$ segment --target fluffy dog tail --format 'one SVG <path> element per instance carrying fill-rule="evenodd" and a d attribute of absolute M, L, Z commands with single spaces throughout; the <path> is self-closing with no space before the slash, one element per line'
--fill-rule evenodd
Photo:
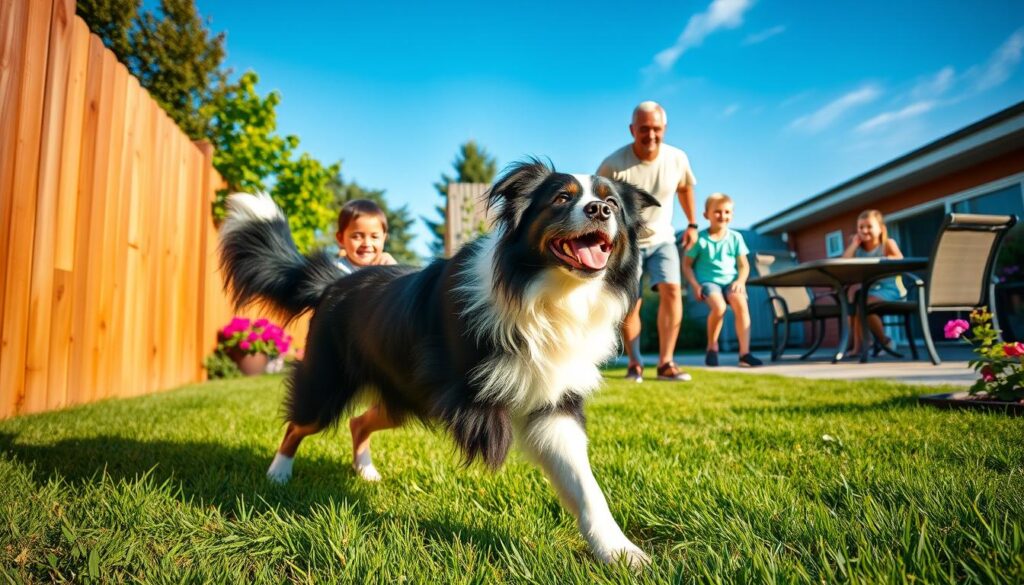
<path fill-rule="evenodd" d="M 344 275 L 330 256 L 320 249 L 305 257 L 298 252 L 283 213 L 268 194 L 262 193 L 255 195 L 239 193 L 230 196 L 227 201 L 228 215 L 221 227 L 220 260 L 225 277 L 225 289 L 230 289 L 236 308 L 255 302 L 263 302 L 289 321 L 317 304 L 325 288 Z"/>

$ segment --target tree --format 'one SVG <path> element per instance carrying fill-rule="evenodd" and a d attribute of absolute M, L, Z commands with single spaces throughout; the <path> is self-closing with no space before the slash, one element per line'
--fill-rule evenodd
<path fill-rule="evenodd" d="M 255 90 L 259 77 L 251 71 L 242 75 L 236 83 L 205 106 L 204 116 L 209 117 L 208 137 L 214 147 L 213 164 L 227 185 L 226 189 L 219 190 L 213 212 L 217 222 L 224 217 L 224 197 L 231 192 L 246 192 L 267 191 L 267 181 L 279 172 L 299 143 L 299 139 L 293 135 L 279 136 L 276 132 L 276 107 L 280 102 L 280 94 L 272 92 L 262 99 Z"/>
<path fill-rule="evenodd" d="M 388 234 L 386 249 L 399 263 L 408 264 L 419 264 L 420 258 L 411 248 L 411 242 L 414 237 L 410 230 L 413 220 L 406 205 L 393 209 L 387 203 L 384 190 L 363 188 L 354 181 L 348 182 L 339 174 L 332 179 L 329 186 L 334 195 L 333 209 L 335 219 L 344 204 L 351 200 L 364 199 L 373 201 L 384 211 L 388 224 Z M 336 220 L 327 241 L 334 242 L 334 234 L 336 227 Z"/>
<path fill-rule="evenodd" d="M 422 218 L 436 239 L 430 243 L 430 250 L 437 256 L 441 256 L 444 251 L 444 244 L 446 225 L 447 192 L 449 183 L 458 182 L 492 183 L 497 171 L 497 161 L 482 148 L 477 145 L 475 141 L 469 140 L 461 146 L 458 154 L 452 164 L 455 174 L 455 179 L 443 172 L 440 180 L 434 186 L 443 201 L 435 207 L 441 220 L 435 221 Z"/>
<path fill-rule="evenodd" d="M 141 0 L 78 0 L 76 4 L 76 12 L 87 24 L 90 30 L 100 38 L 108 48 L 112 50 L 121 62 L 128 65 L 132 52 L 132 46 L 130 42 L 130 32 L 141 5 Z"/>
<path fill-rule="evenodd" d="M 220 67 L 224 57 L 225 33 L 211 35 L 196 9 L 193 0 L 161 0 L 158 12 L 148 11 L 139 14 L 140 0 L 79 0 L 76 9 L 90 27 L 117 56 L 183 131 L 195 140 L 206 137 L 209 118 L 203 113 L 204 106 L 225 90 L 227 73 Z"/>
<path fill-rule="evenodd" d="M 272 92 L 262 99 L 256 91 L 259 76 L 248 71 L 230 88 L 204 107 L 204 112 L 209 118 L 209 137 L 214 147 L 213 164 L 227 184 L 226 188 L 218 191 L 212 212 L 217 221 L 224 217 L 224 197 L 233 192 L 268 191 L 287 216 L 297 246 L 304 252 L 315 246 L 319 237 L 336 216 L 333 207 L 334 196 L 329 184 L 340 171 L 340 163 L 326 166 L 306 153 L 293 157 L 300 140 L 293 135 L 281 136 L 277 134 L 275 109 L 281 100 L 279 94 Z"/>

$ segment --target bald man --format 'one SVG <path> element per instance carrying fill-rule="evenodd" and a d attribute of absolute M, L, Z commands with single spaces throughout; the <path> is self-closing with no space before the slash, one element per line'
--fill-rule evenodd
<path fill-rule="evenodd" d="M 597 175 L 629 182 L 647 191 L 659 200 L 661 207 L 649 207 L 643 213 L 651 234 L 641 236 L 642 274 L 648 277 L 652 289 L 658 292 L 660 302 L 657 320 L 659 344 L 658 380 L 687 381 L 692 378 L 674 363 L 673 356 L 682 318 L 681 280 L 681 265 L 672 225 L 673 199 L 677 198 L 688 219 L 688 225 L 683 238 L 684 248 L 688 248 L 697 238 L 693 186 L 697 184 L 687 156 L 681 149 L 662 143 L 667 124 L 667 116 L 660 104 L 647 100 L 635 107 L 629 129 L 634 141 L 616 151 L 601 163 Z M 640 356 L 639 339 L 641 331 L 640 300 L 624 320 L 623 338 L 629 361 L 626 378 L 640 383 L 643 379 L 643 366 Z"/>

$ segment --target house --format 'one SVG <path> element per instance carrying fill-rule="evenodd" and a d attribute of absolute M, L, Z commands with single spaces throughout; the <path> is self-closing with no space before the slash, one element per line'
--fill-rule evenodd
<path fill-rule="evenodd" d="M 879 209 L 885 216 L 889 235 L 895 239 L 906 256 L 930 256 L 942 218 L 950 212 L 1010 214 L 1024 217 L 1024 101 L 974 123 L 755 223 L 751 228 L 758 234 L 782 237 L 802 261 L 839 256 L 855 230 L 857 216 L 863 209 Z M 994 267 L 994 298 L 989 300 L 997 315 L 1006 340 L 1024 339 L 1024 225 L 1019 223 L 1005 239 Z M 932 335 L 941 340 L 941 327 L 951 315 L 938 313 L 931 317 Z M 768 319 L 763 313 L 753 318 Z"/>

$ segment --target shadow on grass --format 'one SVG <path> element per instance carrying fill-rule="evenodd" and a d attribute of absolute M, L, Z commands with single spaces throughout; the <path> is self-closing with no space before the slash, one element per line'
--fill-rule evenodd
<path fill-rule="evenodd" d="M 915 395 L 893 396 L 884 400 L 872 402 L 838 402 L 823 404 L 783 404 L 766 402 L 760 405 L 744 405 L 732 407 L 729 410 L 738 414 L 763 414 L 768 413 L 802 415 L 814 416 L 836 414 L 859 414 L 895 410 L 921 408 Z"/>
<path fill-rule="evenodd" d="M 369 491 L 388 487 L 370 484 L 356 478 L 348 463 L 332 459 L 298 456 L 295 465 L 296 476 L 286 487 L 269 483 L 264 474 L 271 458 L 268 453 L 208 442 L 170 441 L 144 441 L 115 436 L 104 436 L 81 439 L 65 439 L 49 445 L 19 444 L 15 433 L 0 433 L 0 453 L 32 469 L 33 480 L 40 483 L 52 478 L 61 480 L 74 488 L 98 483 L 104 473 L 116 482 L 134 482 L 147 475 L 157 487 L 168 482 L 172 494 L 184 503 L 216 507 L 228 518 L 235 518 L 241 505 L 259 511 L 266 506 L 298 516 L 307 516 L 314 507 L 345 501 L 354 505 L 355 511 L 370 525 L 396 518 L 393 513 L 376 511 L 366 501 Z M 500 551 L 500 543 L 508 534 L 465 525 L 451 519 L 426 516 L 413 519 L 427 539 L 452 542 L 473 543 L 494 555 Z"/>
<path fill-rule="evenodd" d="M 116 436 L 103 436 L 80 439 L 66 439 L 47 445 L 19 444 L 14 434 L 0 433 L 0 450 L 33 469 L 34 479 L 39 482 L 58 477 L 73 487 L 94 483 L 105 473 L 113 480 L 131 482 L 147 473 L 157 485 L 168 481 L 180 488 L 182 499 L 217 506 L 227 513 L 234 513 L 240 495 L 250 504 L 261 497 L 269 503 L 297 513 L 315 503 L 322 503 L 329 497 L 341 497 L 356 501 L 361 499 L 359 486 L 346 465 L 315 458 L 297 458 L 296 469 L 306 477 L 285 487 L 269 484 L 264 475 L 271 454 L 209 442 L 171 441 L 145 441 Z"/>

